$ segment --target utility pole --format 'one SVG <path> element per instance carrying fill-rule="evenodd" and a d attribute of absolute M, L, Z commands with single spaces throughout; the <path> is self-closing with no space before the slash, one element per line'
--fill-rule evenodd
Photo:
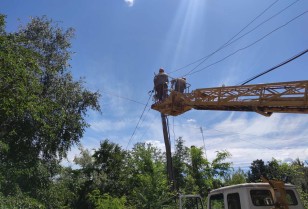
<path fill-rule="evenodd" d="M 161 113 L 162 124 L 163 130 L 164 139 L 166 150 L 167 169 L 168 177 L 169 182 L 171 186 L 171 190 L 174 191 L 176 190 L 175 180 L 173 168 L 171 152 L 170 137 L 169 133 L 169 129 L 167 120 L 167 116 L 165 114 Z"/>

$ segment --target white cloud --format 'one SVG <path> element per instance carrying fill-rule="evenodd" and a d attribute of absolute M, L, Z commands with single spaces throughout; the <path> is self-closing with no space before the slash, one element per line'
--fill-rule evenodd
<path fill-rule="evenodd" d="M 308 160 L 308 147 L 304 144 L 307 139 L 308 130 L 305 128 L 308 123 L 308 118 L 304 115 L 290 115 L 276 114 L 269 118 L 258 116 L 249 117 L 245 114 L 238 115 L 232 114 L 227 119 L 212 126 L 214 128 L 209 128 L 205 131 L 206 139 L 207 154 L 210 159 L 215 158 L 215 151 L 227 149 L 232 155 L 231 160 L 233 163 L 234 167 L 248 167 L 253 160 L 260 159 L 264 160 L 265 162 L 270 160 L 273 158 L 284 161 L 294 160 L 298 158 L 301 160 Z M 217 132 L 215 136 L 215 131 Z"/>
<path fill-rule="evenodd" d="M 196 120 L 194 119 L 187 119 L 187 122 L 190 123 L 196 123 Z"/>
<path fill-rule="evenodd" d="M 127 5 L 131 7 L 132 6 L 134 5 L 134 0 L 124 0 Z"/>
<path fill-rule="evenodd" d="M 165 144 L 163 142 L 156 140 L 149 140 L 144 143 L 151 144 L 155 147 L 156 147 L 162 151 L 165 151 Z"/>

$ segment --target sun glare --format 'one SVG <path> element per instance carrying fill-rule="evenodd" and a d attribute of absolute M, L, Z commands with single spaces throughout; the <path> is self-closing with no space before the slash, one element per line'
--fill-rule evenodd
<path fill-rule="evenodd" d="M 167 55 L 173 54 L 172 60 L 169 60 L 170 65 L 175 71 L 174 67 L 179 67 L 179 61 L 183 59 L 181 58 L 190 52 L 186 50 L 190 48 L 194 38 L 196 30 L 199 27 L 198 20 L 205 18 L 206 0 L 190 0 L 188 1 L 181 1 L 181 3 L 177 9 L 176 15 L 173 21 L 172 26 L 169 31 L 166 39 L 166 43 L 164 45 L 163 53 L 166 57 L 171 57 Z"/>

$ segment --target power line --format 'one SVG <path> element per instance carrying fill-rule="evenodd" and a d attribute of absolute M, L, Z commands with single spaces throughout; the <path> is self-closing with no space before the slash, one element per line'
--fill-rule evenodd
<path fill-rule="evenodd" d="M 132 134 L 126 147 L 126 151 L 128 147 L 137 129 L 141 120 L 146 109 L 152 96 L 153 92 L 152 90 L 149 97 L 149 98 L 146 105 L 145 106 L 141 115 L 139 118 L 138 122 Z"/>
<path fill-rule="evenodd" d="M 191 73 L 207 60 L 209 58 L 217 52 L 232 44 L 248 34 L 255 29 L 262 25 L 264 23 L 260 24 L 252 30 L 245 34 L 233 41 L 232 40 L 243 31 L 256 20 L 261 16 L 276 3 L 280 0 L 277 0 L 267 8 L 260 14 L 249 23 L 235 35 L 228 41 L 224 44 L 218 49 L 205 58 L 204 60 L 191 70 L 183 76 L 189 75 Z"/>
<path fill-rule="evenodd" d="M 261 137 L 259 136 L 247 134 L 244 134 L 236 132 L 228 132 L 215 129 L 210 129 L 212 130 L 226 134 L 233 135 L 244 135 L 252 137 Z M 251 144 L 261 147 L 271 150 L 273 150 L 273 149 L 266 146 L 251 142 L 251 141 L 239 138 L 236 139 L 243 141 L 244 141 Z M 198 128 L 199 127 L 191 126 L 191 128 L 200 129 L 202 129 L 202 126 Z M 188 118 L 184 117 L 185 118 L 187 119 Z M 177 126 L 176 124 L 175 126 Z"/>
<path fill-rule="evenodd" d="M 236 34 L 230 39 L 216 50 L 208 55 L 197 60 L 187 65 L 169 73 L 170 74 L 178 71 L 183 69 L 200 61 L 203 61 L 200 63 L 190 71 L 186 74 L 188 74 L 193 71 L 198 67 L 205 61 L 217 52 L 229 45 L 231 44 L 227 44 L 231 41 L 238 35 L 243 31 L 256 20 L 260 17 L 275 4 L 280 0 L 276 0 L 275 2 L 270 5 L 257 16 L 244 27 Z M 232 43 L 234 43 L 233 41 Z"/>
<path fill-rule="evenodd" d="M 296 59 L 308 52 L 308 49 L 305 50 L 296 55 L 281 63 L 271 68 L 270 69 L 263 72 L 249 79 L 241 84 L 242 85 L 244 85 L 255 79 L 259 77 L 276 69 Z"/>
<path fill-rule="evenodd" d="M 308 11 L 306 11 L 293 18 L 284 24 L 278 27 L 262 37 L 252 43 L 233 52 L 221 59 L 200 69 L 200 70 L 189 73 L 191 74 L 186 74 L 186 76 L 191 75 L 204 70 L 214 65 L 219 63 L 232 56 L 243 50 L 244 50 L 254 45 L 262 40 L 273 33 L 286 26 L 300 17 L 306 14 Z"/>
<path fill-rule="evenodd" d="M 258 28 L 265 23 L 269 21 L 280 14 L 285 11 L 290 7 L 294 5 L 296 3 L 300 1 L 301 0 L 298 0 L 290 4 L 286 7 L 275 14 L 269 18 L 265 20 L 259 24 L 255 27 L 253 28 L 249 31 L 244 34 L 231 42 L 225 46 L 225 47 L 230 45 L 237 41 L 245 36 L 249 34 Z"/>
<path fill-rule="evenodd" d="M 147 105 L 143 103 L 132 99 L 120 96 L 113 93 L 102 90 L 104 91 L 101 91 L 112 96 L 123 99 L 136 103 L 142 105 L 146 106 Z"/>
<path fill-rule="evenodd" d="M 140 141 L 145 135 L 146 131 L 145 130 L 140 138 Z M 147 112 L 146 114 L 148 114 L 151 109 L 151 107 L 150 107 Z M 143 117 L 143 119 L 141 123 L 141 124 L 145 121 L 145 117 Z M 154 118 L 155 121 L 156 117 L 156 115 Z"/>
<path fill-rule="evenodd" d="M 186 74 L 184 76 L 192 72 L 203 63 L 207 60 L 207 58 L 208 58 L 213 55 L 217 52 L 224 48 L 225 48 L 230 45 L 234 43 L 244 37 L 252 32 L 258 28 L 262 25 L 269 21 L 280 14 L 285 11 L 290 7 L 294 5 L 296 3 L 300 1 L 301 0 L 298 0 L 290 4 L 286 7 L 275 14 L 269 18 L 262 22 L 252 29 L 236 39 L 232 41 L 231 40 L 236 37 L 236 36 L 235 36 L 226 43 L 224 45 L 214 52 L 206 57 L 206 59 L 203 61 L 197 66 L 191 70 Z M 242 29 L 241 31 L 243 31 Z M 238 32 L 237 36 L 238 34 L 239 34 Z"/>

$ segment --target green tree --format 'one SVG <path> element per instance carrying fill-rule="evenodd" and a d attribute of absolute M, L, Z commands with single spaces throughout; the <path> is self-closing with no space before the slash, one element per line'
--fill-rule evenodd
<path fill-rule="evenodd" d="M 136 208 L 152 209 L 156 209 L 163 208 L 164 205 L 168 205 L 171 199 L 172 195 L 170 192 L 166 172 L 166 164 L 163 160 L 164 158 L 159 150 L 155 147 L 150 144 L 141 143 L 137 143 L 134 147 L 130 153 L 128 157 L 128 174 L 127 176 L 130 188 L 128 188 L 129 194 L 128 200 L 130 204 L 136 206 Z"/>
<path fill-rule="evenodd" d="M 248 172 L 248 177 L 247 181 L 250 182 L 259 182 L 262 176 L 266 177 L 267 172 L 267 168 L 263 160 L 261 159 L 257 159 L 251 163 L 250 170 Z"/>
<path fill-rule="evenodd" d="M 94 158 L 88 149 L 85 149 L 81 146 L 79 146 L 80 154 L 79 156 L 75 156 L 74 161 L 76 164 L 80 166 L 80 168 L 76 169 L 74 169 L 74 177 L 73 175 L 74 181 L 78 183 L 77 184 L 73 184 L 74 193 L 77 194 L 78 198 L 74 199 L 74 200 L 73 204 L 74 208 L 81 208 L 79 209 L 86 208 L 94 208 L 94 203 L 90 202 L 88 198 L 89 193 L 90 193 L 94 190 L 99 188 L 102 183 L 102 182 L 106 181 L 107 177 L 104 173 L 102 173 L 96 168 L 95 164 L 95 160 Z"/>
<path fill-rule="evenodd" d="M 239 184 L 244 183 L 246 183 L 247 175 L 243 169 L 239 168 L 237 170 L 231 173 L 230 174 L 230 175 L 226 177 L 225 182 L 226 180 L 225 184 L 226 186 Z"/>
<path fill-rule="evenodd" d="M 230 152 L 224 151 L 217 151 L 216 156 L 211 163 L 204 157 L 203 153 L 202 148 L 198 148 L 193 145 L 190 150 L 190 161 L 188 166 L 189 170 L 187 178 L 188 180 L 188 188 L 195 189 L 191 191 L 186 191 L 192 193 L 196 192 L 203 196 L 203 197 L 207 196 L 209 190 L 212 189 L 218 188 L 224 185 L 224 180 L 229 174 L 231 170 L 231 163 L 225 160 L 231 156 Z M 194 183 L 197 187 L 191 187 Z"/>
<path fill-rule="evenodd" d="M 193 180 L 193 181 L 197 187 L 197 191 L 191 191 L 188 193 L 196 193 L 196 192 L 204 196 L 206 195 L 206 191 L 210 188 L 211 188 L 212 178 L 210 166 L 210 164 L 208 160 L 204 158 L 202 148 L 198 148 L 194 146 L 193 145 L 190 149 L 190 163 L 188 167 L 190 168 L 189 170 L 189 174 L 193 178 L 189 181 Z"/>
<path fill-rule="evenodd" d="M 34 122 L 29 120 L 34 128 L 29 134 L 28 139 L 44 158 L 52 158 L 65 157 L 68 150 L 72 145 L 78 143 L 83 134 L 84 130 L 88 125 L 85 120 L 84 116 L 89 108 L 96 110 L 100 110 L 98 102 L 99 94 L 91 92 L 84 88 L 82 80 L 74 81 L 71 73 L 69 70 L 69 62 L 71 54 L 70 49 L 71 45 L 70 40 L 73 36 L 73 29 L 64 30 L 45 17 L 41 18 L 34 18 L 24 27 L 20 27 L 19 31 L 12 35 L 19 41 L 19 45 L 38 54 L 36 61 L 41 73 L 36 73 L 35 79 L 39 82 L 40 92 L 33 95 L 39 98 L 40 104 L 34 108 L 44 107 Z"/>
<path fill-rule="evenodd" d="M 120 197 L 126 194 L 126 184 L 125 186 L 127 176 L 125 175 L 126 161 L 127 153 L 117 144 L 113 143 L 108 140 L 104 140 L 104 141 L 100 143 L 100 148 L 94 151 L 93 157 L 95 160 L 95 166 L 100 174 L 103 174 L 109 177 L 100 184 L 100 189 L 102 193 L 107 193 L 112 194 L 118 197 Z"/>
<path fill-rule="evenodd" d="M 181 190 L 185 188 L 186 181 L 187 169 L 187 164 L 189 157 L 189 150 L 188 148 L 184 146 L 184 141 L 181 137 L 177 139 L 175 145 L 175 151 L 173 157 L 173 161 L 174 173 L 176 184 L 178 190 Z"/>
<path fill-rule="evenodd" d="M 0 191 L 4 196 L 11 195 L 16 195 L 20 192 L 31 194 L 31 197 L 36 198 L 41 202 L 48 205 L 51 194 L 44 191 L 52 188 L 52 178 L 57 176 L 60 169 L 59 162 L 64 157 L 71 146 L 78 143 L 88 125 L 85 119 L 88 109 L 101 111 L 98 102 L 99 94 L 85 89 L 83 80 L 74 81 L 69 68 L 69 62 L 71 54 L 69 50 L 71 46 L 70 41 L 73 35 L 73 29 L 64 30 L 45 17 L 41 18 L 33 18 L 27 25 L 22 27 L 15 33 L 5 33 L 5 17 L 1 14 L 0 19 L 0 181 Z"/>
<path fill-rule="evenodd" d="M 95 205 L 95 209 L 127 209 L 128 207 L 126 204 L 126 198 L 124 197 L 119 198 L 115 197 L 112 197 L 108 194 L 101 195 L 99 190 L 93 190 L 88 196 L 89 200 Z"/>
<path fill-rule="evenodd" d="M 226 158 L 227 159 L 232 156 L 231 155 L 228 151 L 225 150 L 221 151 L 216 151 L 216 156 L 213 160 L 211 164 L 211 166 L 213 170 L 213 177 L 216 178 L 225 178 L 229 173 L 230 172 L 232 163 L 230 162 L 226 162 Z"/>

